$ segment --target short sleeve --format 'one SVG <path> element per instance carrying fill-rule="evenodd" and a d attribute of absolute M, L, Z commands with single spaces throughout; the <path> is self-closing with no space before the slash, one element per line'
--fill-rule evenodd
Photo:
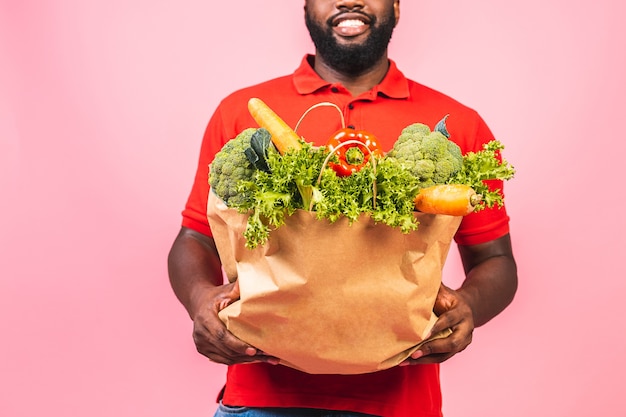
<path fill-rule="evenodd" d="M 209 188 L 209 166 L 216 154 L 229 139 L 225 132 L 223 120 L 219 106 L 208 123 L 203 137 L 197 169 L 191 191 L 182 214 L 182 226 L 187 227 L 209 236 L 212 236 L 207 217 L 207 207 Z"/>

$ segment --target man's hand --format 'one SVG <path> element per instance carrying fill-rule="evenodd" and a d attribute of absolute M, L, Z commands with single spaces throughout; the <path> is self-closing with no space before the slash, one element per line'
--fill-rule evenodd
<path fill-rule="evenodd" d="M 213 238 L 188 228 L 182 227 L 168 255 L 168 270 L 173 290 L 193 321 L 193 338 L 198 352 L 215 362 L 231 365 L 231 364 L 257 362 L 278 363 L 278 359 L 268 356 L 237 338 L 228 331 L 218 315 L 219 311 L 240 298 L 238 282 L 224 285 L 219 255 Z"/>
<path fill-rule="evenodd" d="M 512 251 L 510 235 L 507 234 L 499 238 L 483 243 L 474 245 L 458 245 L 466 277 L 461 287 L 455 291 L 441 284 L 433 310 L 439 317 L 432 330 L 432 335 L 448 328 L 453 331 L 448 337 L 431 341 L 423 345 L 408 359 L 400 365 L 406 365 L 422 363 L 438 363 L 446 360 L 465 349 L 471 342 L 474 328 L 483 325 L 496 316 L 508 306 L 513 299 L 517 289 L 517 269 Z"/>
<path fill-rule="evenodd" d="M 417 364 L 438 363 L 445 361 L 464 349 L 471 343 L 474 324 L 472 311 L 467 302 L 463 299 L 459 293 L 449 288 L 442 284 L 438 293 L 433 310 L 439 316 L 430 334 L 436 334 L 447 329 L 451 329 L 452 333 L 447 337 L 430 341 L 424 344 L 406 360 L 400 364 L 400 366 Z"/>
<path fill-rule="evenodd" d="M 278 363 L 278 359 L 267 355 L 237 338 L 227 330 L 225 326 L 218 316 L 219 311 L 239 298 L 239 288 L 236 282 L 206 289 L 198 301 L 201 306 L 193 318 L 193 338 L 198 352 L 215 362 L 229 365 L 243 363 L 259 362 Z"/>

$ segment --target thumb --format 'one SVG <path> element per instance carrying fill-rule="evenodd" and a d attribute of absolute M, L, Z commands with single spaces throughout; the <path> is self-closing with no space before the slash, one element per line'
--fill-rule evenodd
<path fill-rule="evenodd" d="M 240 298 L 240 289 L 238 280 L 233 283 L 227 285 L 231 287 L 229 291 L 224 294 L 220 297 L 219 308 L 220 311 Z"/>
<path fill-rule="evenodd" d="M 239 282 L 240 281 L 236 280 L 229 294 L 228 295 L 233 301 L 238 300 L 240 297 L 240 289 Z"/>
<path fill-rule="evenodd" d="M 434 313 L 439 316 L 449 310 L 454 306 L 455 302 L 455 296 L 453 291 L 445 285 L 441 284 L 440 288 L 437 295 L 433 309 Z"/>

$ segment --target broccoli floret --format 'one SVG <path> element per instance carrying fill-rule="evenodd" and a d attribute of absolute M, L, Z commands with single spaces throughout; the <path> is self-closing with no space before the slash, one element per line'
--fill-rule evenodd
<path fill-rule="evenodd" d="M 431 131 L 425 124 L 416 123 L 406 127 L 401 133 L 393 148 L 386 156 L 395 159 L 419 179 L 420 189 L 437 184 L 444 184 L 463 167 L 463 158 L 461 150 L 458 145 L 448 139 L 445 135 L 438 131 Z"/>
<path fill-rule="evenodd" d="M 245 154 L 245 150 L 250 147 L 250 139 L 257 129 L 253 128 L 248 128 L 226 143 L 216 155 L 209 168 L 209 183 L 212 189 L 228 206 L 229 203 L 240 203 L 247 197 L 237 191 L 237 185 L 240 180 L 251 180 L 256 170 L 250 162 Z"/>
<path fill-rule="evenodd" d="M 431 133 L 430 129 L 427 125 L 420 123 L 414 123 L 404 128 L 399 138 L 398 137 L 398 142 L 401 142 L 413 140 L 416 138 L 421 138 Z"/>

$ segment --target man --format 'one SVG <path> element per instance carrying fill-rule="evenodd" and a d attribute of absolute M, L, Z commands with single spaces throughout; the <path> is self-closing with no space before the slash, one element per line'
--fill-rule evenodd
<path fill-rule="evenodd" d="M 175 292 L 194 322 L 194 340 L 199 352 L 215 362 L 230 365 L 217 416 L 236 414 L 242 416 L 372 416 L 401 417 L 441 416 L 441 396 L 439 384 L 439 364 L 466 348 L 471 341 L 473 329 L 495 317 L 512 301 L 517 285 L 517 274 L 509 236 L 508 217 L 504 209 L 485 210 L 465 217 L 455 237 L 466 274 L 464 284 L 456 291 L 442 285 L 434 308 L 439 317 L 433 332 L 450 327 L 454 331 L 449 337 L 427 343 L 399 367 L 364 375 L 310 375 L 277 364 L 278 360 L 243 342 L 227 331 L 217 315 L 222 300 L 238 296 L 234 284 L 223 284 L 220 262 L 206 217 L 208 165 L 224 143 L 246 128 L 256 126 L 246 110 L 249 97 L 260 97 L 292 127 L 310 105 L 325 101 L 333 102 L 343 109 L 346 124 L 374 133 L 388 151 L 404 126 L 417 122 L 432 126 L 448 113 L 448 131 L 464 152 L 478 149 L 494 137 L 477 113 L 444 95 L 405 78 L 387 55 L 387 48 L 400 14 L 400 0 L 305 0 L 306 23 L 316 48 L 315 56 L 306 56 L 293 74 L 238 91 L 223 100 L 208 124 L 203 143 L 194 186 L 183 214 L 182 228 L 173 245 L 169 258 L 170 281 Z M 299 135 L 321 145 L 339 126 L 338 116 L 321 111 L 310 114 L 298 130 Z"/>

